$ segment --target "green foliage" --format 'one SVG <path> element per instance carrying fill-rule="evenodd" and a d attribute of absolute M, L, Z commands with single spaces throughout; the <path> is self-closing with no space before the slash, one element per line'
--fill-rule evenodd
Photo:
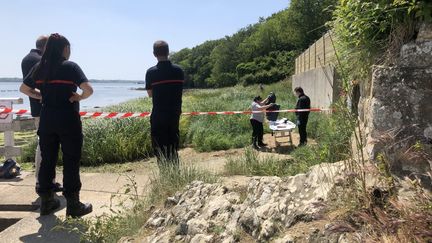
<path fill-rule="evenodd" d="M 312 134 L 316 139 L 317 145 L 311 145 L 297 149 L 292 154 L 295 161 L 299 163 L 303 162 L 309 165 L 320 163 L 331 163 L 340 161 L 349 158 L 351 154 L 351 137 L 354 131 L 355 126 L 355 122 L 347 116 L 345 112 L 339 111 L 341 112 L 335 111 L 332 115 L 316 114 L 313 118 L 313 122 L 308 124 L 308 132 Z M 344 108 L 339 106 L 339 110 Z"/>
<path fill-rule="evenodd" d="M 367 0 L 363 1 L 355 0 L 341 0 L 334 13 L 334 18 L 332 25 L 337 41 L 335 42 L 337 50 L 339 54 L 342 66 L 342 75 L 348 79 L 361 79 L 368 80 L 371 74 L 371 65 L 382 62 L 386 62 L 384 52 L 390 48 L 395 52 L 399 51 L 400 45 L 413 38 L 415 22 L 421 20 L 431 20 L 431 15 L 432 3 L 429 1 L 415 0 L 404 1 L 400 0 Z"/>
<path fill-rule="evenodd" d="M 239 84 L 247 85 L 259 83 L 273 83 L 281 80 L 292 74 L 294 57 L 321 36 L 327 29 L 324 24 L 331 19 L 332 11 L 337 0 L 293 0 L 288 8 L 273 15 L 266 19 L 260 19 L 259 23 L 243 28 L 233 35 L 214 41 L 208 41 L 191 49 L 184 49 L 171 55 L 172 60 L 184 67 L 187 78 L 187 84 L 191 87 L 224 87 Z"/>

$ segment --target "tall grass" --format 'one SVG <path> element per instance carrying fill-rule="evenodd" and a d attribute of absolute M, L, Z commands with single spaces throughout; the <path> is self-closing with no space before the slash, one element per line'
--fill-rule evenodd
<path fill-rule="evenodd" d="M 258 152 L 252 149 L 246 148 L 242 156 L 229 158 L 227 162 L 224 167 L 225 173 L 230 176 L 235 175 L 260 176 L 277 176 L 281 177 L 294 175 L 307 172 L 311 166 L 319 163 L 319 160 L 302 160 L 300 161 L 292 159 L 286 158 L 283 159 L 272 156 L 264 156 L 260 157 Z M 312 149 L 305 147 L 298 149 L 304 153 L 311 153 Z"/>
<path fill-rule="evenodd" d="M 84 141 L 82 161 L 82 166 L 93 166 L 111 163 L 119 163 L 143 159 L 152 156 L 150 126 L 148 118 L 131 118 L 127 119 L 84 119 L 83 124 Z M 249 144 L 251 130 L 249 122 L 249 115 L 229 115 L 219 116 L 181 116 L 180 129 L 181 146 L 192 146 L 199 151 L 210 151 L 244 147 Z M 294 108 L 295 99 L 291 91 L 290 82 L 284 81 L 279 83 L 266 86 L 263 92 L 256 86 L 245 87 L 239 86 L 228 88 L 212 90 L 185 90 L 182 107 L 183 111 L 215 111 L 248 110 L 254 96 L 259 95 L 266 97 L 270 91 L 275 92 L 278 97 L 278 103 L 284 108 Z M 152 104 L 150 98 L 140 98 L 117 105 L 105 108 L 104 111 L 130 112 L 138 112 L 151 111 Z M 22 157 L 23 162 L 34 162 L 34 150 L 36 143 L 32 142 L 28 144 Z M 294 115 L 281 113 L 280 116 L 287 117 L 294 120 Z"/>

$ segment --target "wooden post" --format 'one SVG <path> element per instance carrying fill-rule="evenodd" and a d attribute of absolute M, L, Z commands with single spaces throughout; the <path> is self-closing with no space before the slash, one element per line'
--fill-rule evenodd
<path fill-rule="evenodd" d="M 16 156 L 21 156 L 21 148 L 15 146 L 14 141 L 14 133 L 15 127 L 17 127 L 14 123 L 13 118 L 13 114 L 0 114 L 0 132 L 3 131 L 4 133 L 4 147 L 0 149 L 0 155 L 3 155 L 7 159 L 12 159 Z M 2 98 L 0 101 L 0 108 L 13 108 L 13 104 L 22 104 L 23 100 L 20 98 Z"/>
<path fill-rule="evenodd" d="M 315 41 L 314 46 L 314 68 L 317 68 L 317 51 L 316 44 L 317 44 Z"/>
<path fill-rule="evenodd" d="M 302 56 L 303 54 L 303 59 L 304 67 L 302 68 L 304 68 L 303 72 L 307 71 L 306 70 L 306 60 L 305 55 L 306 57 L 306 52 L 303 52 Z"/>
<path fill-rule="evenodd" d="M 323 38 L 323 66 L 327 65 L 326 64 L 326 43 L 325 39 L 326 35 L 325 35 L 321 38 Z"/>

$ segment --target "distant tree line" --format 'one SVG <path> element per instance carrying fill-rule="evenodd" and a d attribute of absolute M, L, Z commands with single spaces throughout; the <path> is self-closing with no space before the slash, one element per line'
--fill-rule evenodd
<path fill-rule="evenodd" d="M 243 28 L 231 36 L 226 36 L 220 39 L 207 41 L 193 48 L 186 48 L 171 54 L 171 59 L 183 67 L 186 74 L 186 86 L 193 88 L 206 88 L 232 86 L 238 84 L 248 85 L 260 83 L 266 84 L 280 81 L 293 73 L 295 57 L 320 37 L 328 30 L 325 24 L 331 19 L 334 8 L 338 1 L 334 0 L 292 0 L 290 6 L 286 9 L 274 14 L 266 19 L 261 18 L 258 23 Z"/>

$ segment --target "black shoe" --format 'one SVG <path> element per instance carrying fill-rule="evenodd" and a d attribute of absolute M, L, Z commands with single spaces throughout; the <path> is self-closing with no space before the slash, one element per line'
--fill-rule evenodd
<path fill-rule="evenodd" d="M 53 187 L 54 192 L 63 192 L 63 188 L 61 184 L 56 182 L 55 184 L 54 182 L 54 189 Z"/>
<path fill-rule="evenodd" d="M 260 148 L 258 145 L 257 139 L 254 137 L 252 137 L 252 147 L 257 150 L 261 149 Z"/>
<path fill-rule="evenodd" d="M 300 147 L 302 147 L 307 145 L 307 143 L 301 143 L 297 146 Z"/>
<path fill-rule="evenodd" d="M 258 142 L 258 146 L 261 147 L 265 147 L 269 145 L 262 142 Z"/>
<path fill-rule="evenodd" d="M 70 217 L 77 218 L 88 214 L 92 212 L 92 204 L 88 203 L 83 204 L 85 203 L 80 202 L 78 193 L 74 193 L 71 195 L 65 196 L 67 201 L 66 217 Z"/>
<path fill-rule="evenodd" d="M 46 215 L 48 215 L 52 213 L 60 207 L 60 200 L 54 197 L 55 194 L 53 192 L 45 194 L 41 195 L 40 194 L 41 199 L 40 214 L 41 216 Z"/>

